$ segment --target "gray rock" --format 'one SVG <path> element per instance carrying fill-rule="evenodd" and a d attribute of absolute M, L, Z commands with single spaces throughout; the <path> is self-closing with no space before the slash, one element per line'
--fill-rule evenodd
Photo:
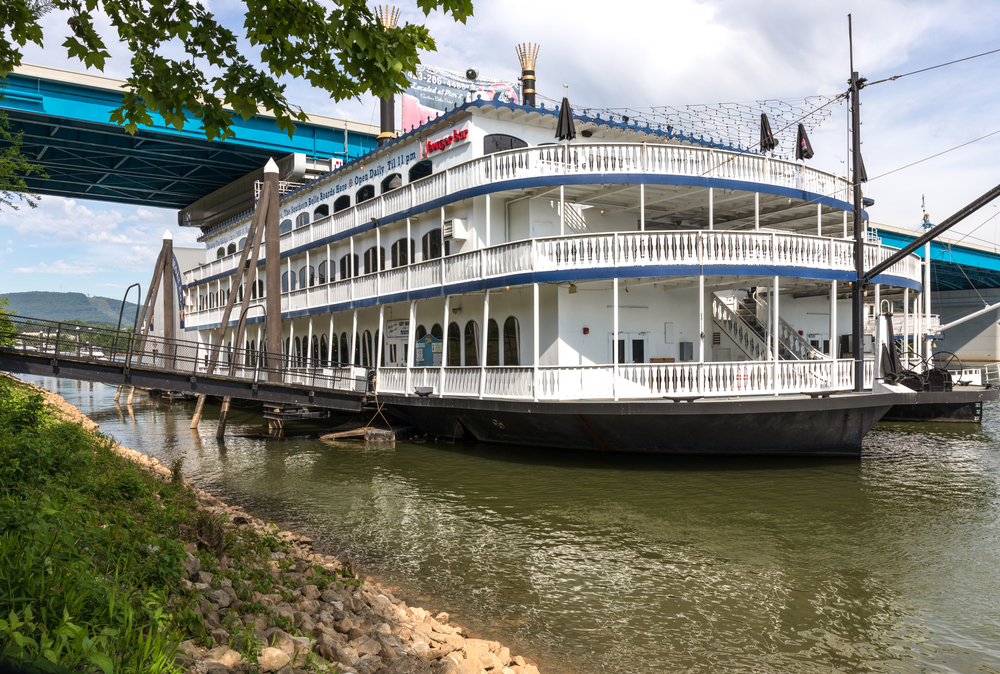
<path fill-rule="evenodd" d="M 215 660 L 205 659 L 197 662 L 194 669 L 197 674 L 232 674 L 233 670 L 228 666 Z"/>
<path fill-rule="evenodd" d="M 290 656 L 294 653 L 294 642 L 291 636 L 278 627 L 272 627 L 258 634 L 258 636 L 264 643 L 267 647 L 275 647 Z"/>
<path fill-rule="evenodd" d="M 221 608 L 227 608 L 232 602 L 233 598 L 229 593 L 222 589 L 213 591 L 208 594 L 208 598 L 212 603 L 216 604 Z"/>
<path fill-rule="evenodd" d="M 373 674 L 382 667 L 382 659 L 376 655 L 364 655 L 352 664 L 353 668 L 360 674 Z"/>
<path fill-rule="evenodd" d="M 228 644 L 229 640 L 229 634 L 226 630 L 222 629 L 214 629 L 210 631 L 210 635 L 215 642 L 216 643 L 221 645 L 224 644 Z"/>
<path fill-rule="evenodd" d="M 358 627 L 352 627 L 347 633 L 349 640 L 352 641 L 365 637 L 366 632 Z"/>
<path fill-rule="evenodd" d="M 349 634 L 351 630 L 356 627 L 355 623 L 348 618 L 345 618 L 338 622 L 334 624 L 334 629 L 339 632 L 345 634 Z"/>
<path fill-rule="evenodd" d="M 210 585 L 212 581 L 213 574 L 203 571 L 198 570 L 197 574 L 197 581 L 203 584 Z"/>
<path fill-rule="evenodd" d="M 375 639 L 365 636 L 361 636 L 360 638 L 351 641 L 350 645 L 362 655 L 379 655 L 382 650 L 382 645 Z"/>
<path fill-rule="evenodd" d="M 319 599 L 321 595 L 319 589 L 314 585 L 305 585 L 300 588 L 302 593 L 303 597 L 308 600 L 314 600 Z"/>
<path fill-rule="evenodd" d="M 185 574 L 188 578 L 192 578 L 197 574 L 200 569 L 201 564 L 200 559 L 189 553 L 188 556 L 183 562 L 183 566 Z"/>
<path fill-rule="evenodd" d="M 288 665 L 292 659 L 290 655 L 277 648 L 271 647 L 264 647 L 258 660 L 262 672 L 277 672 Z"/>

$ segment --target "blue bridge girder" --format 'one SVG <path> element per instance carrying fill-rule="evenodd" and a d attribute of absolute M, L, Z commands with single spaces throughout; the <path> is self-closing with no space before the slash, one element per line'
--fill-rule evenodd
<path fill-rule="evenodd" d="M 931 289 L 935 292 L 955 290 L 966 290 L 994 288 L 1000 288 L 1000 252 L 990 250 L 985 246 L 949 238 L 943 239 L 939 238 L 931 241 Z M 923 230 L 905 230 L 873 224 L 883 244 L 894 247 L 902 248 L 923 234 Z M 913 253 L 923 258 L 925 251 L 921 248 Z"/>
<path fill-rule="evenodd" d="M 273 118 L 264 115 L 245 120 L 235 115 L 232 129 L 236 136 L 224 141 L 208 141 L 196 118 L 179 131 L 153 113 L 153 125 L 143 126 L 133 135 L 109 120 L 111 112 L 121 104 L 123 81 L 41 66 L 23 65 L 8 76 L 0 100 L 14 130 L 24 131 L 24 154 L 43 166 L 50 178 L 29 177 L 26 182 L 36 194 L 178 209 L 264 165 L 269 157 L 277 159 L 296 152 L 313 158 L 349 161 L 375 148 L 378 127 L 311 114 L 309 122 L 297 124 L 293 138 L 278 128 Z"/>

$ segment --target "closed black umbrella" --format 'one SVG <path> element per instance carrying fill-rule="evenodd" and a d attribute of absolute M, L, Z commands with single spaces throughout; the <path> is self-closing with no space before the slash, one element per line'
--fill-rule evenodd
<path fill-rule="evenodd" d="M 796 150 L 796 159 L 801 160 L 810 159 L 815 155 L 809 140 L 804 125 L 800 123 L 798 127 Z"/>
<path fill-rule="evenodd" d="M 557 140 L 574 140 L 576 133 L 572 113 L 568 98 L 564 97 L 562 100 L 556 133 Z"/>
<path fill-rule="evenodd" d="M 761 123 L 760 146 L 761 150 L 765 152 L 773 151 L 778 145 L 778 144 L 772 132 L 766 113 L 761 113 Z"/>

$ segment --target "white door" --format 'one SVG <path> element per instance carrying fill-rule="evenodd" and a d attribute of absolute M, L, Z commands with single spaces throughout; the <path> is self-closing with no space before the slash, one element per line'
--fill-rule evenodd
<path fill-rule="evenodd" d="M 648 360 L 647 354 L 648 336 L 642 333 L 619 333 L 619 337 L 617 341 L 618 355 L 618 364 L 646 363 Z M 608 338 L 609 342 L 608 363 L 613 362 L 614 354 L 611 350 L 612 336 L 609 332 Z"/>

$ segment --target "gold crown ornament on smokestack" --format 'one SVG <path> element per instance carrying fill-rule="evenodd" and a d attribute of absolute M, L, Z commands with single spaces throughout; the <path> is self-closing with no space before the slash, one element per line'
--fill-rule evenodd
<path fill-rule="evenodd" d="M 521 81 L 524 104 L 533 107 L 535 106 L 535 66 L 539 48 L 539 44 L 527 43 L 515 47 L 522 69 Z"/>
<path fill-rule="evenodd" d="M 379 147 L 396 138 L 395 127 L 395 108 L 394 95 L 380 99 L 380 133 L 377 139 L 377 146 Z M 387 5 L 377 5 L 374 12 L 385 30 L 390 30 L 396 28 L 400 12 L 398 8 Z"/>

